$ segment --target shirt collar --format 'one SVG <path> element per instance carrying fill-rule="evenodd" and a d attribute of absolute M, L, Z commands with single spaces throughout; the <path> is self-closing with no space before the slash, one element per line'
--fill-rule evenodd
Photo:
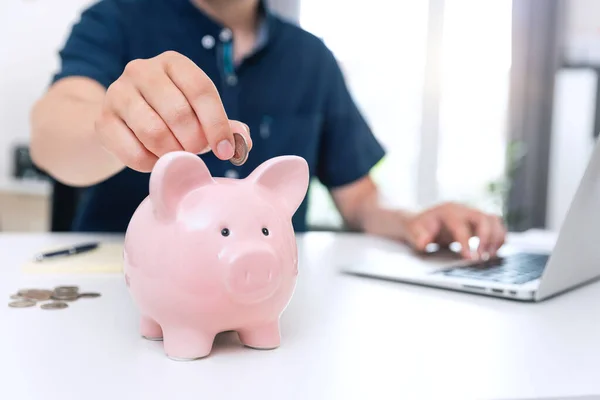
<path fill-rule="evenodd" d="M 270 28 L 272 24 L 270 20 L 270 15 L 266 10 L 265 12 L 261 12 L 259 24 L 257 33 L 256 37 L 256 41 L 254 51 L 255 52 L 265 47 L 269 40 L 270 32 Z"/>
<path fill-rule="evenodd" d="M 188 18 L 195 19 L 197 23 L 205 34 L 211 35 L 215 38 L 219 38 L 219 35 L 227 28 L 220 23 L 216 21 L 206 14 L 189 0 L 167 0 L 175 2 L 183 18 Z M 258 51 L 266 46 L 273 37 L 273 33 L 275 25 L 275 16 L 267 5 L 267 0 L 259 0 L 258 6 L 260 17 L 257 33 L 257 38 L 254 52 Z"/>

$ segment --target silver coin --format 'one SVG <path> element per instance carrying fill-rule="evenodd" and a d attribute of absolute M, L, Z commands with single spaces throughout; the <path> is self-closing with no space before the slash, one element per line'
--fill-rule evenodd
<path fill-rule="evenodd" d="M 8 303 L 9 308 L 10 307 L 17 308 L 22 308 L 31 307 L 36 305 L 36 302 L 31 300 L 18 300 Z"/>
<path fill-rule="evenodd" d="M 102 296 L 100 295 L 102 294 L 93 292 L 89 292 L 87 293 L 82 293 L 78 294 L 78 298 L 96 298 Z"/>
<path fill-rule="evenodd" d="M 55 294 L 51 296 L 52 301 L 53 300 L 64 301 L 74 301 L 78 299 L 79 297 L 80 296 L 76 293 L 72 294 Z"/>
<path fill-rule="evenodd" d="M 53 301 L 55 302 L 46 303 L 41 305 L 40 307 L 43 309 L 48 310 L 63 309 L 68 307 L 68 304 L 64 302 L 58 301 Z"/>
<path fill-rule="evenodd" d="M 23 289 L 18 291 L 17 295 L 18 295 L 24 298 L 38 301 L 42 301 L 49 300 L 53 292 L 49 290 L 39 289 Z"/>
<path fill-rule="evenodd" d="M 17 295 L 13 295 L 12 297 L 11 295 L 11 300 L 18 301 L 31 301 L 35 303 L 39 302 L 38 301 L 38 300 L 31 298 L 26 297 Z"/>
<path fill-rule="evenodd" d="M 64 292 L 71 293 L 76 293 L 79 291 L 79 287 L 75 286 L 61 286 L 54 288 L 54 293 L 66 293 Z"/>
<path fill-rule="evenodd" d="M 238 133 L 234 133 L 235 147 L 234 156 L 229 161 L 234 165 L 239 166 L 244 164 L 247 160 L 249 151 L 247 142 L 244 136 Z"/>
<path fill-rule="evenodd" d="M 60 289 L 56 289 L 58 290 L 54 290 L 53 293 L 58 294 L 67 294 L 78 293 L 78 290 L 74 290 Z"/>

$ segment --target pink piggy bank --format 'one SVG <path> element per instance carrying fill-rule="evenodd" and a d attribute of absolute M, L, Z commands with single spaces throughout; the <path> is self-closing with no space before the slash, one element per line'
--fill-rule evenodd
<path fill-rule="evenodd" d="M 151 174 L 148 196 L 135 211 L 127 228 L 124 247 L 124 273 L 129 291 L 141 314 L 141 335 L 148 339 L 163 340 L 165 353 L 172 359 L 185 360 L 201 358 L 210 354 L 216 333 L 236 330 L 241 342 L 249 348 L 271 349 L 280 346 L 279 319 L 290 300 L 295 288 L 298 271 L 298 254 L 291 218 L 306 195 L 309 181 L 308 166 L 303 158 L 292 156 L 276 157 L 263 163 L 244 179 L 213 178 L 203 161 L 196 155 L 185 152 L 172 152 L 160 158 Z"/>

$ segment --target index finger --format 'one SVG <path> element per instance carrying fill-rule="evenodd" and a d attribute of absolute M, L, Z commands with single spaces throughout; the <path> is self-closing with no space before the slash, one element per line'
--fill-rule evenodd
<path fill-rule="evenodd" d="M 471 251 L 469 243 L 469 240 L 471 236 L 471 230 L 469 226 L 469 221 L 465 219 L 457 218 L 448 218 L 444 221 L 446 226 L 446 227 L 453 237 L 453 239 L 461 245 L 461 254 L 464 258 L 468 259 L 472 259 Z"/>
<path fill-rule="evenodd" d="M 479 257 L 483 257 L 486 253 L 490 257 L 490 249 L 492 242 L 493 228 L 489 219 L 487 215 L 483 214 L 478 214 L 472 218 L 471 222 L 474 226 L 476 234 L 479 238 L 479 244 L 478 249 Z"/>
<path fill-rule="evenodd" d="M 222 160 L 230 159 L 234 153 L 234 139 L 226 113 L 218 92 L 214 84 L 206 74 L 190 59 L 180 54 L 165 55 L 165 70 L 168 76 L 184 95 L 194 111 L 199 121 L 208 143 L 215 154 Z"/>

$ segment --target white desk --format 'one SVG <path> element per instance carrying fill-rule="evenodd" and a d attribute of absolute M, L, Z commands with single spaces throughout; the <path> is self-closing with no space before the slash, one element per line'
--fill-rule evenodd
<path fill-rule="evenodd" d="M 401 252 L 400 248 L 373 238 L 317 233 L 298 238 L 301 264 L 297 290 L 282 319 L 282 347 L 272 351 L 259 351 L 242 347 L 234 333 L 218 336 L 212 356 L 192 362 L 174 362 L 163 355 L 162 342 L 150 342 L 139 337 L 137 312 L 120 275 L 84 276 L 25 276 L 18 271 L 21 262 L 45 245 L 74 238 L 70 236 L 0 235 L 0 294 L 6 298 L 19 288 L 75 283 L 85 290 L 102 292 L 102 298 L 75 302 L 67 310 L 15 309 L 0 305 L 0 399 L 22 400 L 105 399 L 417 399 L 525 398 L 600 394 L 600 284 L 592 284 L 539 304 L 523 303 L 338 274 L 337 267 L 371 246 Z"/>

